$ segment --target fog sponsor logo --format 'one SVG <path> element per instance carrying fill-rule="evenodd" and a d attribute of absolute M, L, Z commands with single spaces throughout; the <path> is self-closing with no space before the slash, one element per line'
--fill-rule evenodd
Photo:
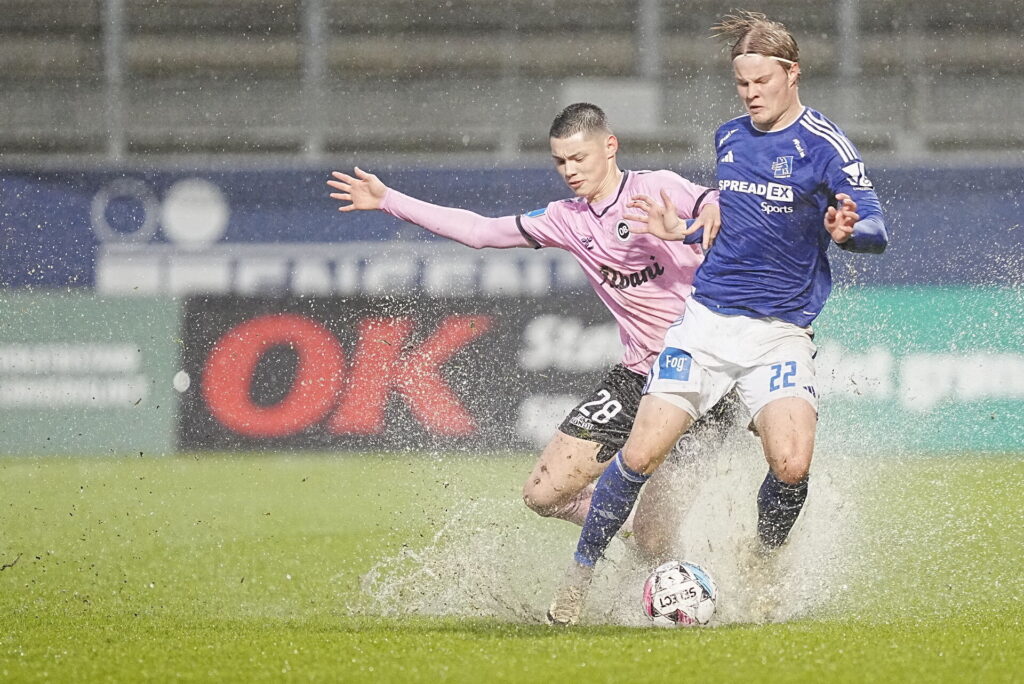
<path fill-rule="evenodd" d="M 685 381 L 689 380 L 692 363 L 692 358 L 686 351 L 676 348 L 669 347 L 662 351 L 658 361 L 659 365 L 659 378 L 665 379 Z"/>

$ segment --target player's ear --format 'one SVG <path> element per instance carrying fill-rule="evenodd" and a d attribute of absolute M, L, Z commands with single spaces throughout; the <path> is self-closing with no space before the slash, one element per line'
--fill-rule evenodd
<path fill-rule="evenodd" d="M 797 85 L 799 81 L 800 73 L 800 63 L 795 63 L 790 66 L 790 70 L 788 75 L 789 85 L 792 87 Z"/>
<path fill-rule="evenodd" d="M 607 137 L 606 142 L 606 150 L 609 157 L 616 156 L 619 146 L 619 144 L 616 136 L 612 134 Z"/>

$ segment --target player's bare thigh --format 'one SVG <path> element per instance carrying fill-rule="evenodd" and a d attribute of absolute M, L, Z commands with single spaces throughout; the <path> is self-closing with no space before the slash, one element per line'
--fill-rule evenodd
<path fill-rule="evenodd" d="M 601 475 L 609 462 L 598 462 L 597 458 L 602 446 L 595 442 L 570 436 L 558 431 L 554 437 L 542 452 L 523 487 L 523 496 L 527 506 L 541 515 L 551 515 L 567 503 Z"/>
<path fill-rule="evenodd" d="M 640 403 L 632 429 L 623 450 L 624 462 L 635 471 L 650 474 L 663 462 L 670 449 L 675 445 L 681 435 L 692 426 L 695 417 L 672 401 L 670 395 L 658 393 L 645 394 Z"/>
<path fill-rule="evenodd" d="M 815 407 L 809 402 L 798 397 L 786 397 L 769 402 L 756 414 L 754 422 L 760 436 L 766 459 L 771 469 L 780 480 L 792 484 L 800 481 L 808 474 L 812 458 L 817 424 L 817 415 Z"/>

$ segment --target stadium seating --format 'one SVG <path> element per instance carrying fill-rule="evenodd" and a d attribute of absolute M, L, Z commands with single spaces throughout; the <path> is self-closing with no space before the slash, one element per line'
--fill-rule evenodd
<path fill-rule="evenodd" d="M 509 160 L 543 146 L 545 126 L 568 92 L 593 92 L 595 98 L 629 84 L 643 68 L 637 26 L 639 0 L 452 0 L 445 2 L 323 0 L 322 78 L 306 82 L 305 8 L 299 0 L 123 0 L 122 88 L 108 92 L 104 66 L 105 0 L 0 0 L 0 149 L 9 154 L 106 153 L 110 142 L 109 124 L 120 116 L 127 153 L 211 152 L 297 154 L 314 139 L 322 152 L 367 151 L 423 153 L 484 152 Z M 834 12 L 811 0 L 772 0 L 762 9 L 788 23 L 802 41 L 804 100 L 834 116 L 860 146 L 906 156 L 952 151 L 1002 150 L 1024 144 L 1024 132 L 1012 96 L 1024 82 L 1017 0 L 996 0 L 972 5 L 968 14 L 958 2 L 905 3 L 894 0 L 858 0 L 860 38 L 854 51 L 857 69 L 844 68 Z M 713 123 L 739 112 L 718 45 L 705 39 L 722 3 L 703 0 L 681 4 L 661 0 L 660 70 L 646 76 L 663 93 L 654 113 L 656 125 L 623 133 L 637 152 L 701 150 Z"/>

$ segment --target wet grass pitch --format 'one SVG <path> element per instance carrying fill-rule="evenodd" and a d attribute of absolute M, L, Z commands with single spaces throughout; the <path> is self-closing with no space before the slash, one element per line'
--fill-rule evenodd
<path fill-rule="evenodd" d="M 400 558 L 414 572 L 419 550 L 437 542 L 437 530 L 447 528 L 457 540 L 466 505 L 478 511 L 466 538 L 492 528 L 516 545 L 507 555 L 468 554 L 452 572 L 472 591 L 475 571 L 488 573 L 483 591 L 533 575 L 545 579 L 564 559 L 548 557 L 550 547 L 570 553 L 576 531 L 567 525 L 534 517 L 517 502 L 519 486 L 531 462 L 524 456 L 280 455 L 207 455 L 154 458 L 0 458 L 0 616 L 0 679 L 5 681 L 272 680 L 366 681 L 813 681 L 1020 681 L 1024 665 L 1024 459 L 1019 456 L 880 457 L 863 461 L 856 530 L 844 580 L 807 614 L 775 624 L 732 623 L 708 628 L 663 630 L 602 623 L 561 631 L 542 625 L 533 609 L 548 598 L 543 579 L 522 585 L 521 612 L 510 617 L 476 616 L 459 604 L 422 611 L 379 593 L 387 578 L 368 586 L 366 578 L 386 558 Z"/>

